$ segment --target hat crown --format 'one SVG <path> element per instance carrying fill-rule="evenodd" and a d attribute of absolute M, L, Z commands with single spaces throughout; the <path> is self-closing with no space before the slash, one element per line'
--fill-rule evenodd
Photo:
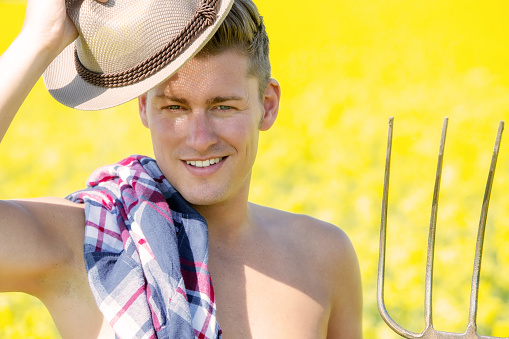
<path fill-rule="evenodd" d="M 196 55 L 215 33 L 228 14 L 235 0 L 110 0 L 106 3 L 100 3 L 95 0 L 65 0 L 69 16 L 79 31 L 80 36 L 75 43 L 69 45 L 56 57 L 43 74 L 44 82 L 51 95 L 62 104 L 82 110 L 96 110 L 115 106 L 128 101 L 146 92 L 172 75 L 189 60 Z"/>
<path fill-rule="evenodd" d="M 78 29 L 79 37 L 76 42 L 76 51 L 80 62 L 87 69 L 96 73 L 115 73 L 122 72 L 135 66 L 154 55 L 164 47 L 170 40 L 179 35 L 188 22 L 192 19 L 200 5 L 201 0 L 110 0 L 104 4 L 93 0 L 67 0 L 67 12 Z"/>

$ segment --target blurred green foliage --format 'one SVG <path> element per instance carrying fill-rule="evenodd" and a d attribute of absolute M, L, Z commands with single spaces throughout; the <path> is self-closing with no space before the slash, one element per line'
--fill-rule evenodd
<path fill-rule="evenodd" d="M 251 201 L 285 210 L 308 214 L 333 223 L 344 229 L 351 238 L 359 256 L 364 287 L 364 334 L 366 338 L 397 338 L 379 317 L 376 302 L 376 290 L 380 213 L 388 116 L 395 116 L 395 122 L 388 225 L 386 303 L 390 315 L 404 327 L 416 332 L 423 330 L 424 276 L 428 227 L 435 170 L 442 120 L 446 116 L 450 117 L 438 216 L 433 304 L 435 328 L 462 333 L 467 325 L 471 274 L 479 215 L 498 122 L 509 117 L 509 43 L 508 2 L 499 0 L 488 2 L 394 0 L 382 1 L 358 1 L 328 0 L 316 3 L 257 0 L 270 36 L 273 74 L 281 84 L 283 94 L 278 121 L 270 131 L 263 133 L 250 196 Z M 101 112 L 78 112 L 64 107 L 53 101 L 40 81 L 25 102 L 0 148 L 0 199 L 40 196 L 62 196 L 83 186 L 88 175 L 97 167 L 136 153 L 152 155 L 149 135 L 138 121 L 136 101 Z M 479 333 L 509 337 L 509 142 L 507 134 L 503 139 L 489 213 L 482 271 L 478 319 Z M 59 338 L 45 308 L 34 298 L 18 294 L 2 294 L 0 298 L 0 338 Z M 7 48 L 21 28 L 24 11 L 24 2 L 0 0 L 0 53 Z"/>

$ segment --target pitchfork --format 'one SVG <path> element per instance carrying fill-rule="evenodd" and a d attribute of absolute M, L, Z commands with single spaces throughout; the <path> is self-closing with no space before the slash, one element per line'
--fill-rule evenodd
<path fill-rule="evenodd" d="M 377 299 L 379 312 L 384 320 L 392 330 L 401 336 L 407 338 L 440 339 L 446 339 L 461 338 L 465 339 L 484 338 L 502 338 L 500 337 L 478 335 L 476 323 L 480 270 L 484 237 L 488 208 L 496 165 L 504 123 L 500 122 L 497 135 L 487 182 L 482 207 L 477 239 L 471 290 L 469 316 L 469 322 L 465 333 L 454 333 L 435 330 L 432 324 L 432 287 L 435 234 L 437 215 L 439 191 L 440 186 L 445 139 L 447 130 L 448 118 L 444 119 L 440 145 L 432 205 L 427 252 L 427 259 L 425 285 L 425 329 L 420 333 L 414 333 L 403 328 L 390 317 L 384 303 L 384 285 L 385 263 L 386 232 L 387 222 L 388 188 L 389 182 L 390 162 L 392 143 L 393 117 L 389 121 L 389 127 L 383 193 L 380 240 Z"/>

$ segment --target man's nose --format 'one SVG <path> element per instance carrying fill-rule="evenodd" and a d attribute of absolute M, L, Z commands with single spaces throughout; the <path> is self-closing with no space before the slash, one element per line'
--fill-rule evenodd
<path fill-rule="evenodd" d="M 202 111 L 196 111 L 191 114 L 189 123 L 188 134 L 186 140 L 187 145 L 199 152 L 202 153 L 206 152 L 213 144 L 217 143 L 217 136 L 214 130 L 214 125 L 211 117 L 208 116 L 206 112 Z"/>

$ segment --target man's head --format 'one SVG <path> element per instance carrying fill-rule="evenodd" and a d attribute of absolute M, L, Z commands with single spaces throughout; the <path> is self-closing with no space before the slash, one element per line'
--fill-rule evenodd
<path fill-rule="evenodd" d="M 140 113 L 143 124 L 151 130 L 155 156 L 159 166 L 172 185 L 194 206 L 208 206 L 247 199 L 252 167 L 257 153 L 258 133 L 271 127 L 277 116 L 280 92 L 278 83 L 270 77 L 270 64 L 268 58 L 268 40 L 262 21 L 254 4 L 249 0 L 235 0 L 233 8 L 212 39 L 197 56 L 190 60 L 172 77 L 140 97 Z"/>
<path fill-rule="evenodd" d="M 264 23 L 255 4 L 250 0 L 235 0 L 229 13 L 214 35 L 198 54 L 197 57 L 203 57 L 207 55 L 216 55 L 228 50 L 232 49 L 248 57 L 249 61 L 249 75 L 255 76 L 258 79 L 261 98 L 269 82 L 271 74 L 271 67 L 269 57 L 269 42 Z"/>
<path fill-rule="evenodd" d="M 139 98 L 140 115 L 144 125 L 150 129 L 156 160 L 165 176 L 187 201 L 196 206 L 210 206 L 224 203 L 247 202 L 252 167 L 256 156 L 259 131 L 269 129 L 277 117 L 280 94 L 279 84 L 270 77 L 270 67 L 268 59 L 268 41 L 260 16 L 251 0 L 236 0 L 232 10 L 214 37 L 197 56 L 188 61 L 177 73 Z"/>

